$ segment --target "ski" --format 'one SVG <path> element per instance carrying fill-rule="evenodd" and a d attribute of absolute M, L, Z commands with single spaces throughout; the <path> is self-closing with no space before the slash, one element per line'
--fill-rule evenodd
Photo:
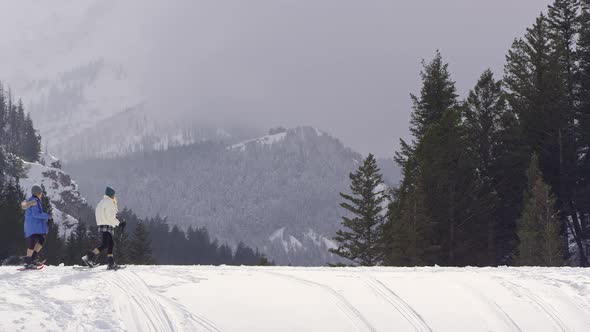
<path fill-rule="evenodd" d="M 44 265 L 39 265 L 34 268 L 30 269 L 25 268 L 23 267 L 16 270 L 18 271 L 31 271 L 40 270 L 44 268 L 46 266 Z"/>
<path fill-rule="evenodd" d="M 120 265 L 122 266 L 118 266 L 112 269 L 109 270 L 114 271 L 125 269 L 127 266 L 125 265 Z"/>
<path fill-rule="evenodd" d="M 102 264 L 98 264 L 96 265 L 91 267 L 89 266 L 73 266 L 73 269 L 76 270 L 84 271 L 88 270 L 92 270 L 100 266 L 102 266 Z"/>

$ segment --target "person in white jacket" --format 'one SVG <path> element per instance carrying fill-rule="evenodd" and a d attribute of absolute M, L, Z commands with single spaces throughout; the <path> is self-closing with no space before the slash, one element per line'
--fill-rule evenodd
<path fill-rule="evenodd" d="M 102 243 L 82 257 L 82 261 L 91 268 L 97 266 L 98 264 L 95 260 L 101 252 L 107 250 L 108 264 L 108 269 L 116 270 L 119 266 L 115 264 L 113 252 L 114 246 L 113 234 L 115 226 L 116 227 L 124 228 L 126 223 L 118 221 L 118 210 L 115 190 L 108 186 L 105 191 L 105 195 L 96 207 L 95 214 L 98 230 L 102 236 Z"/>

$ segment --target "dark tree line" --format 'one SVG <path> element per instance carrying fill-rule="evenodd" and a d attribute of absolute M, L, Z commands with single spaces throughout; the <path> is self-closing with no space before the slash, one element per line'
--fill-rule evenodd
<path fill-rule="evenodd" d="M 496 79 L 490 69 L 484 72 L 465 100 L 459 98 L 447 64 L 438 51 L 430 63 L 425 63 L 421 73 L 422 87 L 418 95 L 412 95 L 413 109 L 411 124 L 412 141 L 403 141 L 395 159 L 403 171 L 403 178 L 398 188 L 392 191 L 387 220 L 379 223 L 364 207 L 371 202 L 365 194 L 376 190 L 368 184 L 360 190 L 352 187 L 356 205 L 360 210 L 348 210 L 361 215 L 352 227 L 345 218 L 343 226 L 353 230 L 360 225 L 382 235 L 378 241 L 373 239 L 370 245 L 361 237 L 362 246 L 381 249 L 383 259 L 376 264 L 395 265 L 471 265 L 478 266 L 507 264 L 560 266 L 568 259 L 572 265 L 588 266 L 588 250 L 590 231 L 590 0 L 556 0 L 545 14 L 541 14 L 523 37 L 515 40 L 507 55 L 503 79 Z M 335 253 L 352 247 L 339 235 L 340 248 Z M 370 175 L 361 167 L 358 172 Z M 364 260 L 355 259 L 357 263 L 366 264 Z"/>
<path fill-rule="evenodd" d="M 240 242 L 235 250 L 226 244 L 219 244 L 216 240 L 212 240 L 204 228 L 195 229 L 190 228 L 185 232 L 176 226 L 170 227 L 165 219 L 158 217 L 143 220 L 138 217 L 129 209 L 125 209 L 119 213 L 120 220 L 124 220 L 128 223 L 124 229 L 117 227 L 114 232 L 115 246 L 114 257 L 119 264 L 149 265 L 154 264 L 179 265 L 258 265 L 268 263 L 263 255 Z M 81 255 L 96 246 L 100 241 L 94 227 L 81 222 L 67 237 L 60 237 L 58 227 L 51 222 L 45 254 L 49 264 L 61 264 L 69 265 L 80 264 Z"/>
<path fill-rule="evenodd" d="M 14 101 L 9 89 L 6 92 L 2 83 L 0 81 L 0 145 L 2 145 L 5 153 L 9 155 L 15 155 L 26 161 L 33 162 L 38 161 L 41 148 L 41 137 L 35 129 L 29 114 L 25 112 L 22 100 Z"/>
<path fill-rule="evenodd" d="M 220 244 L 217 239 L 212 239 L 205 228 L 196 228 L 190 227 L 185 231 L 176 226 L 170 227 L 167 220 L 158 216 L 143 220 L 138 217 L 129 209 L 124 209 L 120 214 L 121 218 L 127 221 L 126 233 L 132 234 L 131 239 L 126 239 L 127 243 L 119 246 L 119 250 L 128 254 L 131 261 L 149 260 L 157 264 L 192 265 L 196 264 L 203 265 L 256 265 L 264 263 L 264 257 L 258 250 L 254 250 L 242 243 L 238 244 L 234 251 L 228 244 Z M 129 235 L 118 233 L 117 238 L 123 238 Z M 150 257 L 141 256 L 151 250 Z M 124 247 L 128 246 L 128 250 Z"/>
<path fill-rule="evenodd" d="M 25 175 L 26 171 L 23 161 L 38 161 L 40 151 L 40 137 L 34 128 L 31 119 L 25 112 L 21 101 L 15 102 L 10 92 L 5 90 L 3 85 L 0 81 L 0 231 L 0 258 L 9 256 L 9 255 L 23 250 L 23 220 L 24 214 L 20 207 L 20 202 L 25 198 L 19 184 L 19 179 Z"/>
<path fill-rule="evenodd" d="M 190 228 L 185 232 L 176 226 L 170 227 L 166 219 L 158 217 L 143 220 L 138 217 L 129 209 L 125 209 L 119 213 L 119 219 L 127 221 L 127 225 L 123 230 L 119 227 L 115 228 L 114 236 L 115 242 L 115 258 L 119 264 L 127 264 L 148 265 L 152 264 L 183 265 L 272 265 L 264 255 L 240 242 L 235 249 L 226 244 L 219 244 L 217 240 L 210 238 L 206 229 L 202 228 Z M 50 219 L 46 243 L 41 254 L 47 260 L 47 264 L 56 265 L 60 264 L 71 265 L 81 264 L 80 257 L 86 252 L 99 244 L 100 240 L 94 223 L 88 224 L 81 222 L 66 236 L 54 222 Z M 19 203 L 24 197 L 18 186 L 9 191 L 13 198 L 11 206 L 14 211 L 20 213 L 19 217 L 14 219 L 2 218 L 2 227 L 6 226 L 0 234 L 0 240 L 3 244 L 0 248 L 0 261 L 7 257 L 17 255 L 24 249 L 24 242 L 22 238 L 23 218 Z M 42 204 L 44 211 L 51 213 L 53 208 L 43 186 L 44 193 Z M 0 203 L 0 214 L 7 208 L 3 199 Z M 86 215 L 90 215 L 91 211 L 87 211 Z"/>

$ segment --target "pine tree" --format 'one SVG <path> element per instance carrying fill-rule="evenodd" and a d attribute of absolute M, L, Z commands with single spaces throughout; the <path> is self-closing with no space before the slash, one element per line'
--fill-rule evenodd
<path fill-rule="evenodd" d="M 579 122 L 577 109 L 579 105 L 578 99 L 579 87 L 576 76 L 578 76 L 578 64 L 575 46 L 580 29 L 581 19 L 579 15 L 580 0 L 556 0 L 553 5 L 549 6 L 548 18 L 551 36 L 553 41 L 555 55 L 559 61 L 562 92 L 560 103 L 560 112 L 563 118 L 563 122 L 559 130 L 559 187 L 554 187 L 558 192 L 558 204 L 561 214 L 562 223 L 568 223 L 573 226 L 575 236 L 583 237 L 583 233 L 579 226 L 580 207 L 577 206 L 576 197 L 578 182 L 578 175 L 579 145 L 580 141 L 577 127 Z M 581 265 L 587 265 L 586 258 L 581 258 Z M 584 251 L 582 247 L 577 251 Z"/>
<path fill-rule="evenodd" d="M 518 116 L 526 142 L 532 150 L 538 152 L 540 167 L 548 184 L 556 190 L 561 221 L 560 230 L 565 233 L 566 225 L 573 230 L 572 234 L 577 244 L 581 266 L 587 266 L 588 262 L 582 240 L 582 232 L 574 200 L 576 181 L 575 170 L 578 159 L 574 129 L 575 104 L 572 100 L 575 90 L 573 86 L 571 73 L 574 69 L 575 63 L 568 59 L 571 46 L 567 40 L 572 32 L 568 30 L 574 27 L 565 28 L 567 21 L 573 21 L 572 14 L 567 14 L 571 1 L 557 1 L 548 18 L 541 14 L 534 26 L 528 30 L 524 40 L 516 41 L 507 58 L 505 81 L 508 89 L 507 98 L 512 109 Z"/>
<path fill-rule="evenodd" d="M 578 189 L 576 197 L 580 211 L 582 228 L 586 239 L 590 239 L 590 0 L 582 0 L 582 5 L 583 9 L 580 18 L 580 25 L 579 36 L 577 44 L 577 57 L 579 65 L 578 76 L 579 90 L 578 118 L 577 136 L 579 140 L 579 155 L 577 179 L 578 179 Z"/>
<path fill-rule="evenodd" d="M 433 264 L 439 262 L 437 256 L 441 250 L 440 241 L 435 239 L 436 231 L 436 221 L 426 200 L 423 178 L 423 169 L 424 163 L 418 155 L 418 151 L 423 144 L 424 138 L 430 129 L 440 123 L 445 114 L 451 110 L 457 109 L 458 105 L 455 84 L 451 79 L 447 64 L 443 62 L 442 57 L 438 51 L 433 60 L 427 64 L 423 62 L 424 67 L 421 73 L 422 85 L 420 96 L 411 95 L 413 106 L 411 129 L 414 139 L 410 144 L 402 140 L 400 144 L 401 148 L 396 154 L 395 160 L 402 169 L 403 179 L 400 186 L 395 193 L 393 202 L 389 206 L 388 219 L 383 240 L 386 264 L 398 265 Z"/>
<path fill-rule="evenodd" d="M 121 229 L 121 227 L 116 227 L 114 234 L 114 240 L 115 244 L 114 251 L 114 256 L 118 264 L 129 264 L 129 246 L 130 246 L 128 234 L 126 229 Z"/>
<path fill-rule="evenodd" d="M 394 190 L 393 199 L 389 206 L 388 219 L 384 227 L 385 241 L 385 264 L 396 266 L 418 266 L 434 264 L 433 256 L 439 248 L 431 243 L 433 236 L 432 231 L 435 225 L 428 216 L 424 200 L 424 194 L 419 184 L 411 188 L 403 185 L 400 187 L 407 189 L 407 192 L 402 192 L 402 189 Z"/>
<path fill-rule="evenodd" d="M 174 225 L 171 230 L 169 234 L 169 241 L 167 249 L 171 255 L 168 261 L 174 264 L 186 264 L 187 256 L 194 256 L 196 253 L 191 252 L 189 248 L 189 243 L 184 232 L 176 225 Z"/>
<path fill-rule="evenodd" d="M 21 256 L 24 250 L 23 227 L 24 214 L 20 206 L 20 202 L 24 199 L 20 186 L 15 182 L 11 180 L 4 183 L 0 182 L 0 230 L 0 243 L 3 243 L 0 247 L 0 261 L 10 256 L 15 255 Z"/>
<path fill-rule="evenodd" d="M 149 235 L 143 223 L 139 223 L 136 227 L 134 232 L 133 237 L 129 245 L 129 262 L 133 264 L 142 265 L 149 265 L 154 263 L 152 256 L 151 242 L 149 238 Z"/>
<path fill-rule="evenodd" d="M 501 119 L 506 109 L 504 95 L 502 89 L 502 82 L 494 80 L 494 75 L 492 71 L 488 69 L 481 76 L 474 89 L 469 94 L 465 116 L 465 123 L 468 139 L 473 142 L 475 155 L 479 162 L 478 168 L 481 172 L 483 177 L 491 177 L 490 166 L 494 158 L 493 154 L 495 145 L 498 141 L 498 132 L 501 127 Z"/>
<path fill-rule="evenodd" d="M 529 187 L 525 195 L 525 206 L 518 227 L 519 244 L 518 249 L 517 264 L 524 266 L 559 266 L 563 264 L 563 242 L 560 238 L 559 231 L 559 221 L 555 212 L 554 207 L 556 200 L 550 193 L 550 187 L 544 181 L 539 166 L 538 156 L 534 153 L 527 173 L 527 177 L 529 181 Z"/>
<path fill-rule="evenodd" d="M 424 205 L 432 222 L 436 224 L 433 243 L 441 247 L 435 262 L 440 265 L 483 265 L 487 263 L 487 259 L 485 223 L 490 212 L 490 199 L 485 191 L 481 190 L 482 184 L 476 170 L 476 163 L 470 151 L 464 147 L 470 146 L 466 140 L 466 134 L 461 122 L 460 110 L 447 110 L 439 122 L 428 130 L 417 149 L 417 158 L 419 166 L 419 176 L 416 183 L 421 184 L 424 195 Z"/>
<path fill-rule="evenodd" d="M 42 208 L 45 213 L 52 214 L 53 212 L 53 208 L 49 197 L 48 197 L 46 189 L 44 185 L 42 184 L 41 183 L 42 195 L 41 204 Z"/>
<path fill-rule="evenodd" d="M 217 260 L 217 264 L 229 265 L 232 264 L 233 258 L 233 254 L 231 248 L 226 244 L 222 244 L 218 249 Z"/>
<path fill-rule="evenodd" d="M 561 71 L 564 88 L 564 112 L 573 115 L 575 99 L 576 89 L 575 75 L 576 71 L 576 59 L 575 48 L 576 40 L 580 27 L 580 20 L 579 16 L 580 4 L 580 0 L 555 0 L 553 4 L 549 6 L 548 15 L 547 19 L 555 53 L 561 65 Z"/>
<path fill-rule="evenodd" d="M 512 257 L 518 243 L 516 232 L 516 224 L 522 213 L 523 205 L 523 192 L 527 189 L 526 170 L 530 161 L 531 150 L 524 140 L 522 130 L 516 116 L 511 112 L 505 112 L 500 119 L 497 141 L 493 149 L 494 158 L 490 166 L 490 172 L 493 177 L 493 186 L 497 194 L 499 204 L 496 208 L 494 213 L 497 223 L 496 239 L 495 243 L 498 255 L 497 264 L 506 265 L 511 264 Z"/>
<path fill-rule="evenodd" d="M 85 223 L 79 222 L 75 229 L 71 233 L 67 240 L 65 256 L 66 264 L 69 265 L 80 264 L 81 260 L 80 259 L 83 253 L 87 252 L 88 248 L 91 248 L 96 242 L 94 238 L 89 234 L 88 229 Z"/>
<path fill-rule="evenodd" d="M 6 103 L 4 87 L 2 82 L 0 80 L 0 146 L 2 146 L 6 144 L 6 132 L 5 132 L 7 125 L 7 114 Z M 1 171 L 3 169 L 1 168 L 0 168 Z"/>
<path fill-rule="evenodd" d="M 382 239 L 382 231 L 384 220 L 384 209 L 383 205 L 386 201 L 387 196 L 383 189 L 383 181 L 376 160 L 373 155 L 369 154 L 357 171 L 350 174 L 351 184 L 351 194 L 339 194 L 346 201 L 340 205 L 354 217 L 343 217 L 342 225 L 344 229 L 337 232 L 335 239 L 339 244 L 338 248 L 329 250 L 333 253 L 364 266 L 372 266 L 380 264 L 383 258 Z"/>
<path fill-rule="evenodd" d="M 48 232 L 43 250 L 43 254 L 47 260 L 45 264 L 52 265 L 58 265 L 64 262 L 65 251 L 65 247 L 64 240 L 60 237 L 59 232 L 59 226 L 52 220 L 48 220 Z"/>
<path fill-rule="evenodd" d="M 273 262 L 268 259 L 265 255 L 261 255 L 261 254 L 257 252 L 257 255 L 261 257 L 260 258 L 259 261 L 257 265 L 260 266 L 273 266 L 274 264 Z"/>
<path fill-rule="evenodd" d="M 468 148 L 473 155 L 477 172 L 481 180 L 481 194 L 489 198 L 486 204 L 489 208 L 485 217 L 485 228 L 487 248 L 487 263 L 495 266 L 502 255 L 498 248 L 499 242 L 504 240 L 498 237 L 499 229 L 497 213 L 500 203 L 494 181 L 496 177 L 492 170 L 492 166 L 498 157 L 494 154 L 497 150 L 497 146 L 500 142 L 500 135 L 502 123 L 502 118 L 506 110 L 504 95 L 501 81 L 495 81 L 493 71 L 488 69 L 481 76 L 475 87 L 469 94 L 464 115 L 465 119 L 464 124 L 467 137 Z"/>
<path fill-rule="evenodd" d="M 256 254 L 251 248 L 247 246 L 242 242 L 240 241 L 237 246 L 235 251 L 233 264 L 236 265 L 255 266 L 260 261 Z"/>
<path fill-rule="evenodd" d="M 457 97 L 455 83 L 451 79 L 447 64 L 443 62 L 441 54 L 437 51 L 433 60 L 428 64 L 423 61 L 424 70 L 420 73 L 422 80 L 422 89 L 419 97 L 411 95 L 413 106 L 413 111 L 411 121 L 412 126 L 411 131 L 416 139 L 420 140 L 430 125 L 438 122 L 445 112 L 457 106 Z"/>
<path fill-rule="evenodd" d="M 24 159 L 31 162 L 35 162 L 39 160 L 39 155 L 41 151 L 41 138 L 34 128 L 33 123 L 29 115 L 27 115 L 24 121 L 23 128 L 23 141 L 24 139 L 22 155 Z"/>

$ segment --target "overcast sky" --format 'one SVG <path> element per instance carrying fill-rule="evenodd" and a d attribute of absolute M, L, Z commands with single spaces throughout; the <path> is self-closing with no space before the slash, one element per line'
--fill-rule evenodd
<path fill-rule="evenodd" d="M 501 76 L 505 55 L 514 38 L 521 36 L 550 0 L 438 0 L 390 1 L 328 0 L 204 1 L 196 0 L 138 1 L 93 0 L 91 6 L 83 6 L 81 0 L 60 0 L 49 8 L 45 1 L 25 0 L 8 0 L 11 11 L 27 11 L 31 17 L 44 15 L 33 12 L 44 5 L 56 22 L 75 22 L 61 26 L 51 37 L 51 26 L 45 28 L 43 40 L 67 39 L 58 52 L 51 52 L 42 44 L 28 51 L 35 53 L 35 65 L 64 55 L 64 48 L 78 46 L 78 54 L 117 59 L 138 77 L 149 109 L 171 116 L 185 116 L 189 113 L 208 122 L 231 126 L 240 125 L 268 127 L 276 125 L 313 125 L 342 139 L 344 143 L 364 153 L 374 152 L 383 157 L 393 155 L 399 137 L 407 137 L 410 112 L 409 93 L 419 91 L 419 74 L 422 58 L 430 59 L 437 48 L 443 54 L 462 95 L 472 87 L 481 73 L 489 67 Z M 21 45 L 18 30 L 14 36 L 2 38 L 3 49 L 11 46 L 9 42 Z M 16 22 L 3 28 L 24 26 Z M 29 34 L 28 41 L 42 40 Z"/>

